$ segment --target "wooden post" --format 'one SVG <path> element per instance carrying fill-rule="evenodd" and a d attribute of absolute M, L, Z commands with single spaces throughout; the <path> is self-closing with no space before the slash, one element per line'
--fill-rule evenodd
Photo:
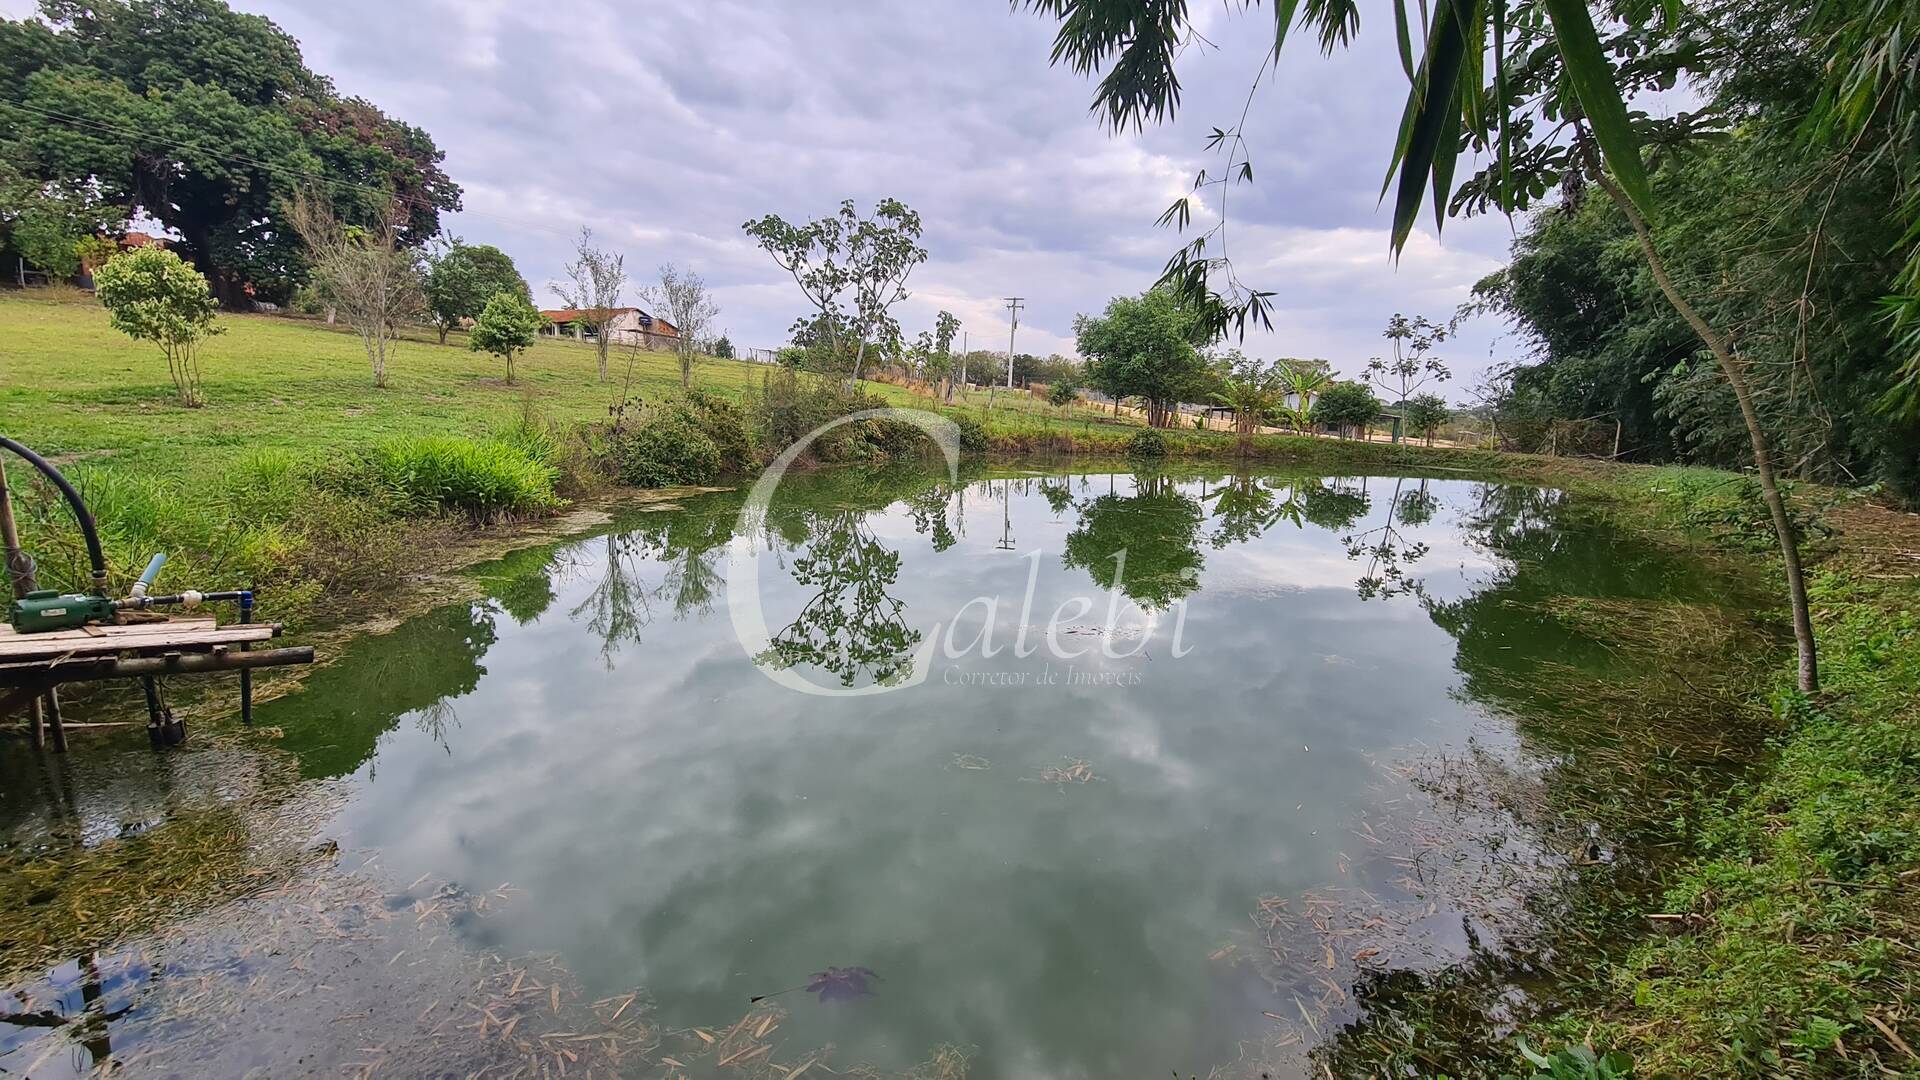
<path fill-rule="evenodd" d="M 13 596 L 21 599 L 38 587 L 33 565 L 22 549 L 12 508 L 4 461 L 0 461 L 0 548 L 3 552 Z M 30 734 L 32 746 L 37 750 L 44 750 L 46 742 L 46 723 L 50 713 L 54 730 L 56 750 L 65 750 L 65 739 L 56 691 L 49 689 L 47 693 L 34 699 L 30 707 Z"/>
<path fill-rule="evenodd" d="M 251 726 L 253 721 L 252 712 L 252 669 L 241 668 L 240 676 L 241 718 L 244 725 Z M 252 623 L 253 617 L 254 597 L 250 587 L 242 593 L 240 604 L 240 623 Z M 240 648 L 242 653 L 249 651 L 250 643 L 242 641 Z"/>
<path fill-rule="evenodd" d="M 58 753 L 66 753 L 68 744 L 56 689 L 50 687 L 42 698 L 45 706 L 47 725 L 50 731 L 53 750 Z"/>

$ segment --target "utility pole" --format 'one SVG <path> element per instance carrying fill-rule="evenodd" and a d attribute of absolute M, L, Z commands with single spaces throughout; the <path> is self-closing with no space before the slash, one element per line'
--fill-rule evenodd
<path fill-rule="evenodd" d="M 1020 297 L 1005 298 L 1011 313 L 1007 375 L 1007 388 L 1012 389 L 1014 385 L 1014 340 L 1018 325 L 1018 317 L 1024 298 Z"/>

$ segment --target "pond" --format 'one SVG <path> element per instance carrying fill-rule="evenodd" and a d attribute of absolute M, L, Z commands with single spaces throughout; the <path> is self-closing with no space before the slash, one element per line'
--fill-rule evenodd
<path fill-rule="evenodd" d="M 619 519 L 605 534 L 519 553 L 473 571 L 485 594 L 359 640 L 293 694 L 258 710 L 321 803 L 316 834 L 389 913 L 461 909 L 443 928 L 339 980 L 373 1012 L 406 1015 L 440 1004 L 393 975 L 436 948 L 494 957 L 546 956 L 602 1022 L 629 1005 L 651 1025 L 619 1069 L 652 1076 L 863 1063 L 881 1074 L 1020 1076 L 1186 1075 L 1241 1061 L 1277 1062 L 1353 1016 L 1352 985 L 1368 969 L 1441 963 L 1512 925 L 1525 882 L 1509 871 L 1566 858 L 1566 845 L 1477 804 L 1464 812 L 1500 835 L 1444 870 L 1419 861 L 1419 820 L 1437 805 L 1430 764 L 1474 756 L 1518 768 L 1556 753 L 1530 674 L 1605 670 L 1620 659 L 1556 613 L 1564 602 L 1660 602 L 1739 611 L 1751 606 L 1736 584 L 1557 491 L 1451 478 L 1085 471 L 952 480 L 918 471 L 836 469 L 789 478 L 743 534 L 741 492 L 704 493 Z M 120 1049 L 182 1037 L 163 1023 L 168 978 L 245 977 L 232 963 L 188 964 L 176 953 L 126 963 L 126 1011 L 97 1026 Z M 310 1040 L 297 1058 L 266 1050 L 220 1063 L 349 1061 L 353 1026 L 270 1021 L 240 1040 Z M 144 764 L 92 818 L 92 834 L 162 817 L 174 797 L 142 796 L 163 767 Z M 13 801 L 5 823 L 14 846 L 64 811 Z M 42 1051 L 0 1029 L 0 1067 L 17 1068 Z M 43 998 L 79 1005 L 72 968 L 52 974 Z"/>

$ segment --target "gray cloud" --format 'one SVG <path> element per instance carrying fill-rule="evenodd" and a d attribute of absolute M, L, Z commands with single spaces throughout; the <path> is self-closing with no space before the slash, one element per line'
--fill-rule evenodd
<path fill-rule="evenodd" d="M 625 254 L 631 275 L 646 279 L 665 260 L 700 270 L 715 287 L 736 343 L 776 346 L 803 303 L 790 281 L 739 232 L 742 221 L 773 210 L 794 219 L 828 213 L 843 198 L 899 197 L 923 214 L 931 256 L 899 315 L 911 334 L 943 307 L 960 314 L 974 346 L 1005 347 L 1004 295 L 1025 295 L 1020 349 L 1070 352 L 1072 318 L 1148 285 L 1181 239 L 1152 221 L 1204 169 L 1224 164 L 1203 150 L 1207 130 L 1236 123 L 1270 36 L 1270 15 L 1202 5 L 1206 45 L 1183 58 L 1184 105 L 1176 122 L 1141 133 L 1108 134 L 1089 112 L 1092 83 L 1047 64 L 1053 25 L 1000 3 L 878 5 L 859 0 L 798 3 L 457 0 L 235 0 L 236 6 L 269 16 L 301 40 L 310 64 L 342 88 L 431 131 L 467 192 L 467 210 L 447 222 L 456 233 L 508 249 L 536 287 L 559 274 L 580 225 Z M 1440 246 L 1428 223 L 1396 265 L 1388 256 L 1380 183 L 1406 87 L 1385 26 L 1367 25 L 1356 49 L 1325 58 L 1300 37 L 1254 99 L 1248 125 L 1257 182 L 1231 191 L 1231 242 L 1244 279 L 1276 293 L 1275 333 L 1251 336 L 1245 347 L 1256 355 L 1324 356 L 1349 373 L 1380 350 L 1379 329 L 1394 310 L 1444 317 L 1505 254 L 1505 221 L 1450 222 Z M 1497 326 L 1470 327 L 1449 351 L 1463 387 L 1485 365 Z"/>

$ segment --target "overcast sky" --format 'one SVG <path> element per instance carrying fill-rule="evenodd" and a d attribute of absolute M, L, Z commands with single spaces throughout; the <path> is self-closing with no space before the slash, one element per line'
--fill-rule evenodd
<path fill-rule="evenodd" d="M 922 214 L 930 256 L 897 314 L 909 338 L 943 308 L 958 314 L 973 347 L 1006 348 L 1005 295 L 1026 296 L 1017 349 L 1071 354 L 1073 317 L 1148 286 L 1181 238 L 1153 221 L 1201 170 L 1225 164 L 1203 148 L 1207 131 L 1236 121 L 1271 34 L 1268 9 L 1196 0 L 1206 38 L 1183 58 L 1184 104 L 1175 122 L 1140 134 L 1109 135 L 1088 112 L 1092 83 L 1048 64 L 1054 24 L 995 0 L 880 5 L 869 0 L 626 2 L 607 0 L 234 0 L 236 7 L 267 15 L 301 41 L 309 65 L 349 92 L 431 132 L 464 194 L 465 210 L 445 223 L 468 241 L 494 243 L 511 253 L 545 304 L 581 224 L 625 257 L 630 278 L 647 279 L 666 260 L 700 271 L 714 288 L 735 344 L 775 347 L 805 304 L 794 284 L 740 231 L 742 222 L 770 211 L 797 220 L 829 213 L 842 198 L 898 197 Z M 1323 59 L 1303 35 L 1255 100 L 1248 128 L 1257 182 L 1230 192 L 1230 241 L 1242 279 L 1277 294 L 1273 334 L 1250 335 L 1245 349 L 1258 356 L 1324 357 L 1349 375 L 1384 348 L 1379 329 L 1394 311 L 1447 319 L 1478 277 L 1502 264 L 1511 230 L 1503 218 L 1450 222 L 1440 243 L 1428 216 L 1396 267 L 1377 195 L 1406 88 L 1382 13 L 1368 7 L 1357 49 Z M 1442 353 L 1457 370 L 1448 395 L 1458 399 L 1488 364 L 1517 347 L 1495 324 L 1468 326 Z M 0 10 L 24 15 L 28 0 L 0 0 Z"/>

